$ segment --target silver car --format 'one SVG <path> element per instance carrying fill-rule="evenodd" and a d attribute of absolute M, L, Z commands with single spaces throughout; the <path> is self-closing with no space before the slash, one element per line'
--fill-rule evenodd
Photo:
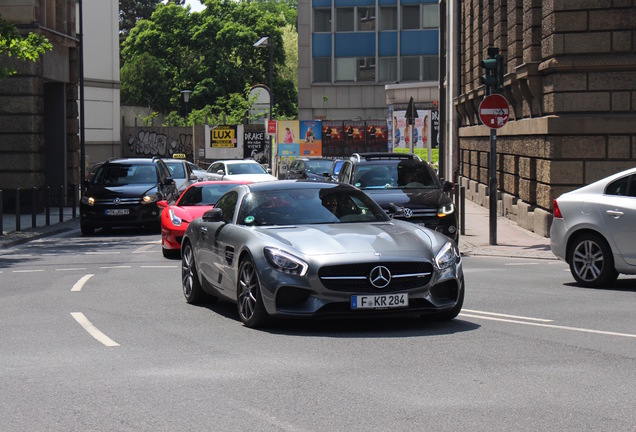
<path fill-rule="evenodd" d="M 189 225 L 182 242 L 182 287 L 187 303 L 195 303 L 209 299 L 224 298 L 236 302 L 240 319 L 248 327 L 262 326 L 273 316 L 287 317 L 352 316 L 366 317 L 390 314 L 415 313 L 427 318 L 450 320 L 458 315 L 462 307 L 465 289 L 461 258 L 456 244 L 446 236 L 411 223 L 393 220 L 368 196 L 353 186 L 327 182 L 282 180 L 237 186 L 222 196 L 214 207 Z"/>
<path fill-rule="evenodd" d="M 556 256 L 569 264 L 571 272 L 578 284 L 585 287 L 599 287 L 608 285 L 615 281 L 619 274 L 636 274 L 636 168 L 632 168 L 562 195 L 553 201 L 554 217 L 550 233 L 551 249 Z"/>

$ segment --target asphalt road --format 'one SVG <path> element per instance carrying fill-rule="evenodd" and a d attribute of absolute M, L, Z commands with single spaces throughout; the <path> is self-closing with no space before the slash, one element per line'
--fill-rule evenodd
<path fill-rule="evenodd" d="M 259 332 L 241 326 L 234 305 L 222 302 L 201 307 L 186 305 L 180 290 L 180 261 L 162 258 L 158 234 L 121 231 L 85 238 L 76 230 L 61 236 L 48 238 L 0 251 L 0 376 L 0 430 L 5 431 L 246 431 L 404 431 L 423 430 L 446 431 L 635 431 L 636 423 L 636 278 L 621 278 L 611 290 L 582 289 L 573 285 L 565 263 L 553 260 L 494 257 L 465 257 L 467 292 L 463 313 L 451 323 L 428 324 L 417 319 L 351 321 L 283 322 Z"/>

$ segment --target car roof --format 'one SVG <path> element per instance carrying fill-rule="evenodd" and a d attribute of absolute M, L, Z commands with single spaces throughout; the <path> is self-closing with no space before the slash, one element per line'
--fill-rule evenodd
<path fill-rule="evenodd" d="M 355 162 L 361 162 L 373 160 L 411 160 L 419 162 L 422 162 L 422 159 L 418 156 L 414 154 L 410 153 L 400 153 L 378 152 L 371 152 L 369 153 L 354 153 L 349 159 Z"/>
<path fill-rule="evenodd" d="M 252 183 L 246 186 L 252 191 L 270 191 L 288 189 L 292 189 L 296 190 L 307 189 L 325 188 L 329 189 L 334 188 L 348 188 L 353 190 L 357 189 L 349 184 L 321 181 L 299 180 L 279 180 L 277 181 Z"/>
<path fill-rule="evenodd" d="M 234 159 L 230 160 L 219 160 L 212 163 L 223 163 L 227 164 L 242 163 L 251 163 L 258 164 L 258 162 L 252 159 Z"/>
<path fill-rule="evenodd" d="M 104 162 L 104 164 L 115 163 L 124 163 L 147 164 L 153 164 L 158 160 L 155 158 L 119 158 L 115 159 L 110 159 Z"/>

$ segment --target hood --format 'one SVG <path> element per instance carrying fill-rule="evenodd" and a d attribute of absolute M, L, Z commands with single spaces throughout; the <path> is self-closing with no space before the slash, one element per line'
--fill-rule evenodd
<path fill-rule="evenodd" d="M 173 206 L 172 208 L 175 215 L 184 220 L 190 222 L 196 218 L 200 217 L 208 210 L 212 209 L 215 206 L 211 205 L 205 205 L 201 206 Z"/>
<path fill-rule="evenodd" d="M 441 206 L 453 202 L 445 193 L 439 189 L 365 189 L 364 192 L 380 205 L 385 211 L 391 203 L 400 206 L 405 206 L 413 209 L 428 208 L 437 209 Z"/>
<path fill-rule="evenodd" d="M 93 196 L 101 199 L 105 198 L 124 197 L 141 197 L 146 194 L 152 194 L 157 192 L 157 185 L 143 184 L 139 185 L 135 184 L 136 185 L 110 186 L 112 187 L 99 186 L 95 185 L 90 188 L 83 194 L 87 196 Z"/>
<path fill-rule="evenodd" d="M 289 246 L 307 256 L 329 254 L 353 254 L 380 253 L 385 256 L 397 255 L 403 256 L 410 251 L 421 255 L 425 251 L 430 251 L 433 243 L 427 232 L 412 224 L 384 222 L 386 223 L 322 224 L 284 227 L 258 228 L 261 233 Z"/>

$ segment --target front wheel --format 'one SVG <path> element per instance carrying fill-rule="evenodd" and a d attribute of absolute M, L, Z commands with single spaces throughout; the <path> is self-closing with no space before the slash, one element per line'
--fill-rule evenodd
<path fill-rule="evenodd" d="M 192 246 L 188 241 L 187 243 L 183 245 L 182 256 L 182 289 L 187 303 L 192 304 L 197 304 L 205 297 L 199 280 Z"/>
<path fill-rule="evenodd" d="M 91 226 L 84 224 L 80 224 L 80 226 L 81 232 L 83 236 L 91 236 L 94 234 L 95 230 L 95 228 Z"/>
<path fill-rule="evenodd" d="M 422 314 L 420 317 L 426 321 L 448 321 L 453 319 L 457 317 L 461 311 L 463 306 L 464 296 L 464 290 L 463 285 L 457 302 L 454 307 L 448 310 L 441 312 L 433 314 Z"/>
<path fill-rule="evenodd" d="M 263 326 L 268 320 L 268 315 L 263 304 L 260 285 L 255 267 L 251 259 L 247 258 L 240 263 L 237 287 L 237 305 L 239 316 L 244 325 L 251 328 L 255 328 Z"/>
<path fill-rule="evenodd" d="M 594 233 L 585 233 L 576 238 L 569 251 L 568 261 L 570 266 L 571 273 L 579 285 L 586 287 L 601 287 L 616 281 L 618 274 L 614 267 L 613 255 L 609 246 L 603 237 Z"/>

